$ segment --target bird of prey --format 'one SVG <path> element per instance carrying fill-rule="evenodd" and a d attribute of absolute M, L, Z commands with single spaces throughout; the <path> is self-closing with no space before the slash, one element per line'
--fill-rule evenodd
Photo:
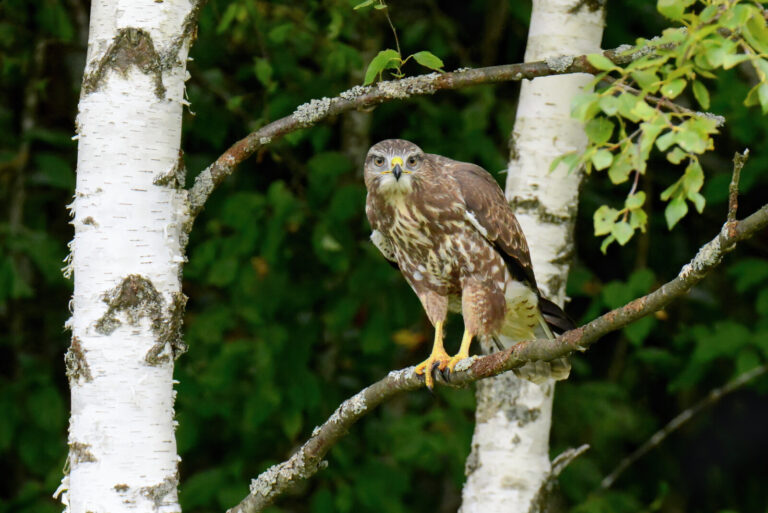
<path fill-rule="evenodd" d="M 553 332 L 563 332 L 575 327 L 572 320 L 556 305 L 542 296 L 537 287 L 526 240 L 519 224 L 501 189 L 491 175 L 479 166 L 424 152 L 415 144 L 405 140 L 392 139 L 379 142 L 370 148 L 364 164 L 364 178 L 367 189 L 366 213 L 372 228 L 371 239 L 387 260 L 399 269 L 420 300 L 436 332 L 430 357 L 416 367 L 417 374 L 424 374 L 427 387 L 434 388 L 434 369 L 453 371 L 459 361 L 468 357 L 471 343 L 474 337 L 493 342 L 499 347 L 508 347 L 515 341 L 532 339 L 538 336 L 553 338 Z M 566 358 L 549 363 L 539 362 L 522 367 L 518 374 L 536 383 L 550 377 L 565 379 L 571 367 Z M 443 344 L 443 327 L 449 310 L 462 313 L 465 328 L 459 351 L 453 358 L 445 350 Z"/>

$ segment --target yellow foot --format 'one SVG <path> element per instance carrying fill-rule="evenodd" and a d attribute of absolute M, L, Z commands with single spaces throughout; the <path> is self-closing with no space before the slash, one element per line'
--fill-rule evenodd
<path fill-rule="evenodd" d="M 417 365 L 415 369 L 416 374 L 425 374 L 425 382 L 430 391 L 434 389 L 434 378 L 433 374 L 436 365 L 438 370 L 442 371 L 447 367 L 451 358 L 441 347 L 437 350 L 433 350 L 428 359 Z"/>
<path fill-rule="evenodd" d="M 469 357 L 468 351 L 464 352 L 459 351 L 455 356 L 451 357 L 447 365 L 450 372 L 453 372 L 455 367 L 460 361 Z"/>
<path fill-rule="evenodd" d="M 470 332 L 465 330 L 462 339 L 461 345 L 458 353 L 450 359 L 447 366 L 450 372 L 453 372 L 456 365 L 462 360 L 469 357 L 469 351 L 473 337 L 473 336 Z"/>

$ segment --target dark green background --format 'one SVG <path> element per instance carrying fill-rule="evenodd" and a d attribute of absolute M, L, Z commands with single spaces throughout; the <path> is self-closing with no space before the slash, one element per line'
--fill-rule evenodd
<path fill-rule="evenodd" d="M 519 85 L 481 86 L 378 107 L 354 128 L 343 116 L 275 142 L 250 159 L 212 195 L 192 234 L 183 287 L 189 297 L 184 336 L 191 350 L 177 362 L 181 502 L 186 511 L 222 511 L 246 495 L 249 479 L 287 456 L 346 398 L 389 371 L 422 361 L 432 334 L 414 294 L 369 243 L 360 167 L 368 145 L 386 137 L 408 137 L 426 150 L 481 164 L 502 181 Z M 743 245 L 686 298 L 671 305 L 662 316 L 644 319 L 574 358 L 572 378 L 557 387 L 551 454 L 588 442 L 593 447 L 563 472 L 561 486 L 566 506 L 577 512 L 765 512 L 768 501 L 768 414 L 766 406 L 767 379 L 759 380 L 705 411 L 626 472 L 609 493 L 597 490 L 601 479 L 669 419 L 739 373 L 765 361 L 768 354 L 768 236 L 761 234 Z M 58 512 L 62 507 L 50 498 L 59 483 L 67 451 L 68 390 L 62 362 L 70 337 L 63 327 L 72 286 L 59 273 L 72 232 L 66 207 L 74 191 L 76 146 L 71 140 L 84 58 L 85 0 L 5 0 L 0 6 L 0 456 L 0 512 Z M 333 96 L 359 82 L 367 62 L 376 51 L 393 46 L 391 32 L 379 11 L 353 11 L 349 1 L 219 1 L 211 1 L 203 11 L 187 88 L 192 112 L 185 113 L 183 142 L 190 179 L 240 137 L 315 97 Z M 592 232 L 592 213 L 600 204 L 621 205 L 629 186 L 612 187 L 603 175 L 590 176 L 583 187 L 577 231 L 578 254 L 569 280 L 570 314 L 584 322 L 672 278 L 704 242 L 716 235 L 724 219 L 732 153 L 748 146 L 753 154 L 743 173 L 740 212 L 745 216 L 768 199 L 766 118 L 740 104 L 754 76 L 735 68 L 712 83 L 712 110 L 729 118 L 712 154 L 704 157 L 706 209 L 703 215 L 688 215 L 672 233 L 666 229 L 658 194 L 682 172 L 655 156 L 641 184 L 651 197 L 649 233 L 602 255 Z M 270 510 L 305 512 L 456 511 L 473 427 L 474 390 L 438 390 L 434 396 L 422 390 L 394 399 L 361 421 L 328 456 L 330 466 Z M 405 54 L 428 49 L 446 61 L 446 69 L 522 61 L 530 11 L 528 2 L 495 0 L 448 3 L 435 0 L 392 1 L 390 8 Z M 655 35 L 666 25 L 649 0 L 610 3 L 604 48 Z M 449 349 L 455 349 L 461 323 L 456 319 L 449 334 Z M 410 63 L 406 73 L 422 72 Z"/>

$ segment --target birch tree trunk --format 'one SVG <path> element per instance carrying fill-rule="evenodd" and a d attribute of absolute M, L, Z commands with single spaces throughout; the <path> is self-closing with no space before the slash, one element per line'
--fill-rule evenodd
<path fill-rule="evenodd" d="M 93 0 L 91 10 L 88 51 L 76 125 L 78 150 L 76 194 L 71 208 L 75 233 L 66 274 L 75 274 L 71 318 L 72 342 L 65 358 L 71 391 L 68 465 L 58 494 L 70 512 L 180 511 L 177 495 L 177 453 L 174 433 L 173 357 L 183 350 L 180 333 L 185 297 L 181 291 L 181 274 L 189 218 L 180 153 L 180 143 L 186 61 L 196 26 L 199 3 L 188 0 Z"/>
<path fill-rule="evenodd" d="M 569 118 L 571 100 L 592 76 L 586 75 L 566 75 L 523 81 L 514 128 L 510 143 L 511 151 L 506 188 L 506 193 L 527 238 L 539 287 L 546 297 L 563 305 L 566 279 L 573 251 L 573 232 L 581 173 L 566 174 L 562 169 L 549 173 L 549 165 L 556 156 L 569 151 L 582 151 L 587 143 L 581 124 Z M 554 385 L 553 381 L 538 385 L 519 379 L 512 373 L 478 382 L 476 423 L 471 452 L 466 465 L 467 480 L 463 490 L 462 513 L 533 512 L 548 510 L 548 485 L 550 474 L 549 441 Z M 525 58 L 526 62 L 549 59 L 566 54 L 583 54 L 599 51 L 602 36 L 604 16 L 598 2 L 571 0 L 534 0 Z"/>

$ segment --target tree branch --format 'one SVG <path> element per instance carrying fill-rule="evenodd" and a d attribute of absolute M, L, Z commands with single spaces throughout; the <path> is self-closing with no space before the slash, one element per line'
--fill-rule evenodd
<path fill-rule="evenodd" d="M 521 342 L 506 350 L 485 356 L 468 358 L 459 363 L 450 378 L 450 385 L 462 386 L 484 378 L 490 377 L 532 361 L 543 360 L 547 361 L 567 355 L 574 351 L 584 351 L 601 337 L 662 308 L 685 293 L 717 267 L 725 254 L 734 248 L 737 243 L 768 227 L 768 203 L 758 211 L 743 220 L 726 223 L 718 236 L 702 247 L 694 258 L 682 268 L 677 277 L 651 293 L 603 315 L 583 326 L 567 332 L 553 340 L 535 340 Z M 423 387 L 423 376 L 415 375 L 413 366 L 405 369 L 390 372 L 388 376 L 366 388 L 343 403 L 323 425 L 315 429 L 309 440 L 285 462 L 272 466 L 251 483 L 251 493 L 228 513 L 257 513 L 274 502 L 276 498 L 328 464 L 322 460 L 325 455 L 355 422 L 383 402 L 398 394 Z"/>
<path fill-rule="evenodd" d="M 442 90 L 454 90 L 476 85 L 516 81 L 545 76 L 576 73 L 595 73 L 600 72 L 588 62 L 586 55 L 557 57 L 535 62 L 503 65 L 441 73 L 434 73 L 390 81 L 384 81 L 368 87 L 356 86 L 332 98 L 315 99 L 298 107 L 292 114 L 272 122 L 253 132 L 230 147 L 214 162 L 199 174 L 189 192 L 190 212 L 193 219 L 201 211 L 207 199 L 216 187 L 241 163 L 267 144 L 290 133 L 312 126 L 323 120 L 350 110 L 364 109 L 390 101 L 433 94 Z M 644 47 L 633 53 L 629 47 L 620 47 L 604 51 L 602 54 L 621 66 L 649 53 L 653 48 Z"/>
<path fill-rule="evenodd" d="M 768 371 L 768 362 L 741 374 L 736 378 L 721 387 L 711 390 L 704 399 L 679 414 L 632 453 L 621 461 L 617 467 L 607 476 L 603 479 L 600 486 L 603 490 L 611 487 L 622 473 L 631 465 L 651 450 L 659 445 L 673 432 L 689 421 L 695 415 L 705 408 L 715 403 L 723 397 L 739 389 Z"/>

